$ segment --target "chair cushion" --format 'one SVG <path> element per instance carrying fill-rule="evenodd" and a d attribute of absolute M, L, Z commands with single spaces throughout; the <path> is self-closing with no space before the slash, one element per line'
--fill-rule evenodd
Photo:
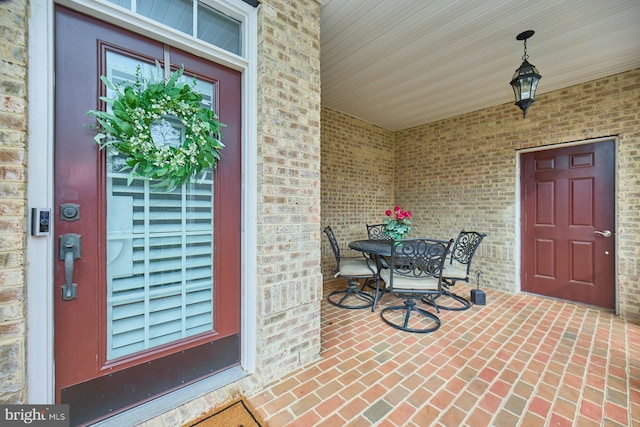
<path fill-rule="evenodd" d="M 364 258 L 342 258 L 340 262 L 339 269 L 335 276 L 336 278 L 342 276 L 350 277 L 359 276 L 366 276 L 370 277 L 374 276 L 374 270 L 371 269 Z"/>
<path fill-rule="evenodd" d="M 467 269 L 466 265 L 459 264 L 454 261 L 453 264 L 446 263 L 444 266 L 442 277 L 448 279 L 463 280 L 468 281 Z"/>
<path fill-rule="evenodd" d="M 413 278 L 395 274 L 393 278 L 393 288 L 399 290 L 438 290 L 438 279 L 431 276 L 419 277 Z M 382 269 L 380 276 L 388 285 L 390 282 L 391 271 L 387 269 Z"/>

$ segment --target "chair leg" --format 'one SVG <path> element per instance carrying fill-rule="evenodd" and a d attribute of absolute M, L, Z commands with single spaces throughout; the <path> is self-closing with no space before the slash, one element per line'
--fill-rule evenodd
<path fill-rule="evenodd" d="M 387 293 L 386 285 L 380 278 L 379 274 L 376 278 L 375 294 L 374 298 L 374 302 L 371 309 L 372 312 L 375 311 L 378 302 L 384 295 L 386 291 Z"/>
<path fill-rule="evenodd" d="M 382 320 L 390 326 L 397 329 L 409 332 L 420 333 L 428 333 L 439 329 L 441 323 L 439 318 L 434 314 L 417 306 L 416 301 L 408 298 L 402 306 L 392 306 L 384 308 L 380 313 Z M 435 325 L 419 329 L 410 327 L 409 325 L 411 314 L 420 315 L 429 320 Z M 395 322 L 389 319 L 393 313 L 394 312 L 405 311 L 404 317 L 402 323 Z"/>
<path fill-rule="evenodd" d="M 348 285 L 346 289 L 332 291 L 327 298 L 328 302 L 338 307 L 348 309 L 360 309 L 372 307 L 374 303 L 374 296 L 360 289 L 360 284 L 358 280 L 353 279 L 348 281 Z M 362 303 L 357 303 L 359 299 Z M 350 302 L 355 299 L 354 303 Z"/>
<path fill-rule="evenodd" d="M 441 312 L 439 311 L 440 307 L 435 303 L 435 299 L 439 297 L 441 295 L 435 295 L 437 296 L 431 295 L 426 295 L 421 298 L 421 301 L 434 307 L 437 313 Z"/>
<path fill-rule="evenodd" d="M 437 304 L 437 307 L 444 310 L 455 311 L 463 311 L 467 310 L 471 308 L 471 302 L 465 298 L 452 292 L 448 291 L 443 291 L 441 295 L 451 298 L 461 305 L 457 305 L 453 306 L 449 305 L 446 306 Z"/>
<path fill-rule="evenodd" d="M 433 305 L 440 309 L 452 311 L 462 311 L 467 310 L 471 308 L 471 302 L 465 298 L 459 295 L 454 293 L 449 290 L 451 286 L 455 285 L 455 281 L 451 282 L 443 282 L 443 289 L 441 295 L 436 297 L 432 302 Z M 448 297 L 455 301 L 451 302 L 456 305 L 447 305 L 437 304 L 435 300 L 443 296 Z M 423 298 L 423 302 L 430 303 L 427 301 Z"/>
<path fill-rule="evenodd" d="M 375 278 L 368 278 L 364 283 L 363 287 L 361 288 L 364 289 L 365 287 L 369 287 L 371 289 L 375 290 L 377 287 Z"/>

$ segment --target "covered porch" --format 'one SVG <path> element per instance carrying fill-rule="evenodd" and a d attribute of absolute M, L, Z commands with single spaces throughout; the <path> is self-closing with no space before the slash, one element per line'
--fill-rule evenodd
<path fill-rule="evenodd" d="M 432 121 L 425 116 L 410 126 L 378 125 L 328 104 L 320 96 L 320 1 L 263 0 L 255 13 L 254 51 L 247 76 L 246 155 L 243 165 L 244 225 L 242 265 L 243 319 L 242 377 L 192 392 L 166 396 L 171 406 L 155 400 L 153 412 L 124 413 L 127 425 L 178 426 L 240 394 L 246 395 L 270 426 L 301 425 L 415 425 L 631 425 L 640 422 L 638 380 L 640 301 L 637 279 L 640 275 L 639 122 L 640 69 L 634 64 L 582 83 L 542 92 L 525 120 L 514 105 L 504 76 L 496 76 L 507 95 L 502 101 Z M 1 269 L 6 320 L 0 349 L 7 355 L 1 396 L 8 403 L 54 402 L 53 299 L 60 284 L 52 279 L 54 264 L 59 266 L 57 236 L 29 237 L 29 208 L 53 205 L 53 97 L 52 54 L 46 35 L 54 36 L 52 13 L 55 6 L 90 2 L 41 0 L 34 2 L 6 2 L 2 10 L 15 17 L 11 29 L 20 37 L 6 41 L 15 56 L 2 73 L 8 81 L 1 131 L 5 132 L 3 189 L 6 241 Z M 606 140 L 615 139 L 615 310 L 602 310 L 521 293 L 519 157 L 522 152 Z M 365 224 L 380 222 L 386 209 L 398 204 L 414 212 L 414 236 L 453 238 L 463 228 L 488 234 L 474 261 L 481 270 L 489 304 L 463 312 L 441 312 L 442 329 L 424 336 L 396 332 L 382 323 L 378 312 L 342 310 L 326 304 L 326 293 L 340 284 L 332 280 L 333 257 L 321 230 L 329 224 L 335 228 L 341 243 L 365 237 Z M 30 15 L 51 24 L 46 33 L 37 25 L 24 33 Z M 143 36 L 148 30 L 127 15 L 127 25 Z M 200 53 L 201 48 L 185 43 L 177 45 Z M 457 284 L 456 292 L 468 295 L 469 288 Z M 371 102 L 383 115 L 390 110 Z M 519 62 L 510 50 L 509 65 Z M 46 62 L 47 67 L 38 67 L 37 57 Z M 92 1 L 93 6 L 116 2 Z M 545 67 L 546 80 L 554 75 Z"/>

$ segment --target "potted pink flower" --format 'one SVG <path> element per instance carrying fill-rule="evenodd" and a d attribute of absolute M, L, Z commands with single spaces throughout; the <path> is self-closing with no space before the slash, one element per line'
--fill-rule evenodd
<path fill-rule="evenodd" d="M 388 210 L 385 212 L 386 218 L 384 219 L 385 227 L 384 233 L 396 240 L 404 238 L 411 230 L 411 220 L 412 215 L 410 211 L 403 210 L 399 206 L 395 206 L 393 210 Z"/>

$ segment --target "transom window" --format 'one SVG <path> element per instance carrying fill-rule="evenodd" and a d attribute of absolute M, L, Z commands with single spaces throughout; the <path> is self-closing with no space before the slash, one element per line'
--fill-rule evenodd
<path fill-rule="evenodd" d="M 199 0 L 107 0 L 111 2 L 138 14 L 142 15 L 206 42 L 241 56 L 241 22 L 219 11 Z"/>

